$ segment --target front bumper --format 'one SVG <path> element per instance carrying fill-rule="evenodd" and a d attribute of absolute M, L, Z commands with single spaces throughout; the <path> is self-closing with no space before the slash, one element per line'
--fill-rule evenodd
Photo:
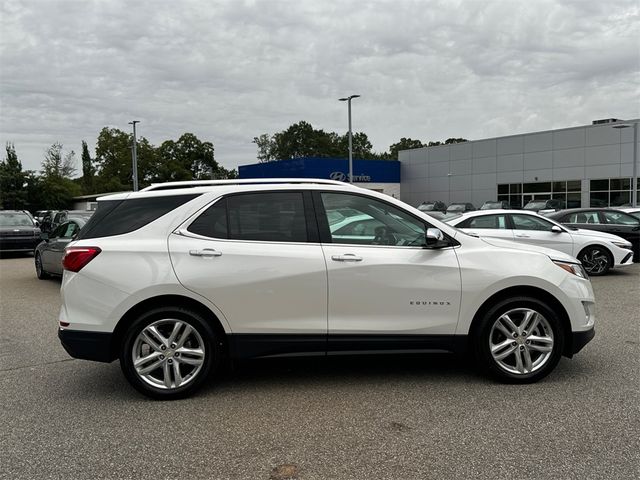
<path fill-rule="evenodd" d="M 595 334 L 595 328 L 588 329 L 590 330 L 582 331 L 572 332 L 571 347 L 567 353 L 569 357 L 570 357 L 577 353 L 588 343 L 594 338 Z"/>
<path fill-rule="evenodd" d="M 58 336 L 62 345 L 69 355 L 75 358 L 103 362 L 110 362 L 114 360 L 114 356 L 112 350 L 112 333 L 74 330 L 59 328 L 58 332 Z"/>

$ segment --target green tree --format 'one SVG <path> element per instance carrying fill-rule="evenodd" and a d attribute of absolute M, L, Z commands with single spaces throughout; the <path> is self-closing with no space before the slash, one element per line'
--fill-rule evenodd
<path fill-rule="evenodd" d="M 81 183 L 83 190 L 83 194 L 89 194 L 94 192 L 94 179 L 95 171 L 86 141 L 82 140 L 82 153 L 81 157 L 82 167 L 82 178 Z"/>
<path fill-rule="evenodd" d="M 451 144 L 467 142 L 469 140 L 462 138 L 447 138 L 449 139 L 445 140 L 444 144 Z"/>
<path fill-rule="evenodd" d="M 389 146 L 389 154 L 390 158 L 394 160 L 398 160 L 398 152 L 401 150 L 406 150 L 410 149 L 421 148 L 425 146 L 420 140 L 416 140 L 409 138 L 402 137 L 399 141 Z"/>
<path fill-rule="evenodd" d="M 163 142 L 157 150 L 157 167 L 154 173 L 153 181 L 170 181 L 200 179 L 210 179 L 220 168 L 214 158 L 214 148 L 213 143 L 199 140 L 193 133 L 184 133 L 177 141 L 169 140 Z"/>
<path fill-rule="evenodd" d="M 23 209 L 28 207 L 28 198 L 27 193 L 24 187 L 26 180 L 26 173 L 22 171 L 22 165 L 17 156 L 14 144 L 10 143 L 6 143 L 5 149 L 6 153 L 5 159 L 0 162 L 0 204 L 3 209 Z"/>
<path fill-rule="evenodd" d="M 40 200 L 45 208 L 56 209 L 65 209 L 70 207 L 72 202 L 72 198 L 81 194 L 81 188 L 70 177 L 76 173 L 75 161 L 75 154 L 72 150 L 68 154 L 63 155 L 63 145 L 58 142 L 54 142 L 45 152 L 45 157 L 42 163 L 42 173 L 38 182 L 35 182 L 40 191 Z"/>
<path fill-rule="evenodd" d="M 104 127 L 98 135 L 96 146 L 96 154 L 95 161 L 97 173 L 95 185 L 96 191 L 101 192 L 105 192 L 122 191 L 131 189 L 132 181 L 131 145 L 132 135 L 126 133 L 116 128 Z"/>

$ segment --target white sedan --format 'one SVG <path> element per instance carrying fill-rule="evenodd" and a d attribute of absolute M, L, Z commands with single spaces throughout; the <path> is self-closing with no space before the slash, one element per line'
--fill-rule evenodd
<path fill-rule="evenodd" d="M 532 212 L 520 210 L 486 210 L 467 213 L 444 221 L 472 235 L 510 240 L 554 249 L 571 255 L 579 259 L 588 273 L 595 276 L 607 274 L 610 268 L 630 265 L 634 262 L 630 243 L 623 238 L 607 233 L 590 230 L 572 228 Z"/>

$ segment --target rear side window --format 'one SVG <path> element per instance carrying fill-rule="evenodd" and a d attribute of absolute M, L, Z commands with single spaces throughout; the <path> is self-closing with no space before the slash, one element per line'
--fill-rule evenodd
<path fill-rule="evenodd" d="M 211 206 L 206 210 L 193 222 L 189 226 L 187 230 L 190 232 L 200 235 L 208 237 L 224 239 L 228 238 L 227 221 L 226 199 L 222 199 Z"/>
<path fill-rule="evenodd" d="M 98 202 L 98 207 L 95 213 L 80 232 L 77 239 L 85 239 L 112 236 L 132 232 L 148 224 L 200 195 L 198 194 L 181 195 L 125 200 L 118 200 Z"/>
<path fill-rule="evenodd" d="M 228 235 L 229 239 L 292 242 L 306 242 L 308 239 L 303 198 L 302 192 L 279 192 L 277 193 L 262 193 L 231 196 L 227 199 L 228 221 Z"/>

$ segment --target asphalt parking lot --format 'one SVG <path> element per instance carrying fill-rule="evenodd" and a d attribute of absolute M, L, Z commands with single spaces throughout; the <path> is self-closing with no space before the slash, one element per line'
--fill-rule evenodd
<path fill-rule="evenodd" d="M 126 478 L 280 479 L 294 473 L 298 479 L 598 478 L 639 478 L 640 469 L 640 263 L 593 281 L 597 302 L 597 337 L 572 360 L 563 359 L 554 373 L 538 384 L 522 386 L 501 385 L 477 375 L 463 360 L 446 355 L 341 359 L 297 359 L 250 362 L 238 366 L 191 398 L 175 402 L 155 402 L 142 397 L 126 383 L 118 363 L 104 364 L 70 359 L 56 338 L 60 283 L 56 280 L 39 281 L 35 275 L 32 257 L 0 257 L 0 478 L 71 478 L 75 479 Z"/>

